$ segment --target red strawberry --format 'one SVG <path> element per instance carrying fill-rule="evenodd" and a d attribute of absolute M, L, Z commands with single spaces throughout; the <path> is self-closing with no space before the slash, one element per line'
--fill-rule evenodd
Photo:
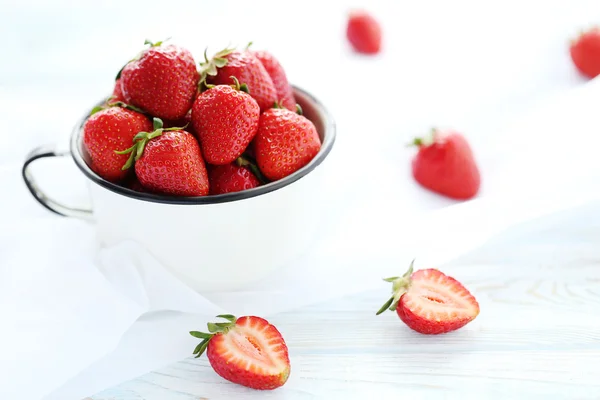
<path fill-rule="evenodd" d="M 392 277 L 384 280 L 393 284 L 392 296 L 377 313 L 377 316 L 387 309 L 396 311 L 401 320 L 410 328 L 420 333 L 427 334 L 438 334 L 445 333 L 459 329 L 476 318 L 480 311 L 478 302 L 464 286 L 456 280 L 435 269 L 426 269 L 413 272 L 413 263 L 408 270 L 402 277 Z"/>
<path fill-rule="evenodd" d="M 121 85 L 124 97 L 127 103 L 143 109 L 152 115 L 164 119 L 176 120 L 184 117 L 192 105 L 197 88 L 199 77 L 194 60 L 190 52 L 175 45 L 161 46 L 162 42 L 154 44 L 147 42 L 151 47 L 143 51 L 138 57 L 127 64 L 120 73 Z"/>
<path fill-rule="evenodd" d="M 115 151 L 131 146 L 133 139 L 139 132 L 152 130 L 152 125 L 147 117 L 135 111 L 116 106 L 100 109 L 95 109 L 93 114 L 87 119 L 83 127 L 83 144 L 91 160 L 91 168 L 104 179 L 113 182 L 120 182 L 128 173 L 122 170 L 122 166 L 127 160 L 128 156 L 116 154 Z"/>
<path fill-rule="evenodd" d="M 206 162 L 216 165 L 223 165 L 231 163 L 239 157 L 244 151 L 256 134 L 260 115 L 260 109 L 256 101 L 248 94 L 243 91 L 244 85 L 240 86 L 234 77 L 235 87 L 224 85 L 215 86 L 204 92 L 198 97 L 192 108 L 192 122 L 195 130 L 198 135 Z"/>
<path fill-rule="evenodd" d="M 211 84 L 219 85 L 222 84 L 226 85 L 231 83 L 231 76 L 236 77 L 239 82 L 246 84 L 249 90 L 249 94 L 257 101 L 261 111 L 271 108 L 278 99 L 276 90 L 272 80 L 262 63 L 250 51 L 235 51 L 231 49 L 225 49 L 214 56 L 210 61 L 205 57 L 206 61 L 201 64 L 201 80 Z"/>
<path fill-rule="evenodd" d="M 347 39 L 355 50 L 360 53 L 371 54 L 379 53 L 381 48 L 382 36 L 381 28 L 378 21 L 366 11 L 358 10 L 350 12 L 347 28 Z"/>
<path fill-rule="evenodd" d="M 456 199 L 470 199 L 476 195 L 480 187 L 480 174 L 469 145 L 465 138 L 458 133 L 452 131 L 448 132 L 440 132 L 434 129 L 429 137 L 414 139 L 414 145 L 418 146 L 419 150 L 412 163 L 412 172 L 416 181 L 424 187 L 443 195 Z"/>
<path fill-rule="evenodd" d="M 224 165 L 216 166 L 211 167 L 208 174 L 210 186 L 210 194 L 213 195 L 241 191 L 253 188 L 259 186 L 260 182 L 254 174 L 246 167 L 237 165 L 232 163 Z"/>
<path fill-rule="evenodd" d="M 259 169 L 271 181 L 278 180 L 293 173 L 308 164 L 320 150 L 321 142 L 314 124 L 303 116 L 286 109 L 274 108 L 266 111 L 261 115 L 258 132 L 254 141 L 254 150 Z"/>
<path fill-rule="evenodd" d="M 110 100 L 111 104 L 113 102 L 125 102 L 125 100 L 122 92 L 121 83 L 121 79 L 116 79 L 115 84 L 112 95 Z"/>
<path fill-rule="evenodd" d="M 204 340 L 194 350 L 195 357 L 200 357 L 206 349 L 209 362 L 216 373 L 225 379 L 237 384 L 259 390 L 270 390 L 275 389 L 285 384 L 290 374 L 290 364 L 287 346 L 281 334 L 277 328 L 264 319 L 256 316 L 248 316 L 237 318 L 232 315 L 220 315 L 216 317 L 226 319 L 228 322 L 212 323 L 207 324 L 210 334 L 196 331 L 189 332 L 193 336 Z"/>
<path fill-rule="evenodd" d="M 594 28 L 585 32 L 581 33 L 579 37 L 575 40 L 573 40 L 570 46 L 570 54 L 574 64 L 581 73 L 589 78 L 593 78 L 600 75 L 600 28 L 594 26 Z"/>
<path fill-rule="evenodd" d="M 134 145 L 128 149 L 119 152 L 119 154 L 131 154 L 123 168 L 128 169 L 135 162 L 135 172 L 141 184 L 150 191 L 181 196 L 205 196 L 210 192 L 206 167 L 197 142 L 193 135 L 179 128 L 163 128 L 162 120 L 154 117 L 154 132 L 140 132 L 134 139 Z"/>
<path fill-rule="evenodd" d="M 296 102 L 291 85 L 289 83 L 285 71 L 277 59 L 271 54 L 265 51 L 254 51 L 253 53 L 260 61 L 265 68 L 272 80 L 275 87 L 279 103 L 289 110 L 296 111 Z"/>

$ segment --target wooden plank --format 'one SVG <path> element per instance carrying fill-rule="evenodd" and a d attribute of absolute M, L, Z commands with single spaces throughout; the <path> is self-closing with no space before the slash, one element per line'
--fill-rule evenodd
<path fill-rule="evenodd" d="M 283 388 L 270 392 L 257 392 L 226 382 L 212 371 L 206 359 L 186 359 L 96 395 L 93 400 L 119 399 L 178 400 L 231 398 L 290 399 L 331 398 L 455 398 L 600 399 L 600 259 L 593 246 L 582 246 L 577 263 L 526 265 L 515 263 L 492 265 L 465 264 L 448 267 L 455 276 L 465 277 L 464 282 L 476 295 L 483 311 L 476 320 L 459 331 L 439 336 L 420 335 L 407 329 L 393 313 L 377 317 L 373 313 L 386 298 L 388 289 L 382 282 L 382 290 L 278 315 L 271 319 L 283 333 L 290 348 L 292 371 L 289 381 Z"/>

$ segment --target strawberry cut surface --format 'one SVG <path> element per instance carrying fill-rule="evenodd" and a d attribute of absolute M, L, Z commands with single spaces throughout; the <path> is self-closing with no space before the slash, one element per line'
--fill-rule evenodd
<path fill-rule="evenodd" d="M 274 325 L 262 318 L 254 316 L 241 317 L 237 319 L 231 315 L 222 315 L 221 318 L 225 318 L 230 322 L 208 323 L 209 333 L 194 331 L 189 333 L 194 336 L 203 339 L 194 352 L 199 358 L 206 349 L 207 356 L 212 367 L 216 373 L 228 381 L 259 390 L 270 390 L 275 389 L 286 383 L 290 373 L 290 363 L 287 346 L 281 334 Z"/>
<path fill-rule="evenodd" d="M 399 277 L 386 278 L 385 281 L 392 283 L 392 295 L 376 314 L 381 314 L 386 310 L 395 311 L 401 320 L 410 328 L 417 332 L 424 334 L 441 334 L 456 330 L 464 326 L 476 318 L 480 311 L 479 304 L 475 298 L 460 282 L 436 269 L 424 269 L 413 272 L 414 259 L 407 272 Z"/>
<path fill-rule="evenodd" d="M 435 334 L 449 332 L 461 328 L 476 317 L 479 312 L 479 306 L 476 300 L 466 288 L 456 280 L 434 269 L 417 270 L 411 277 L 412 281 L 410 288 L 401 298 L 396 311 L 401 320 L 418 332 L 428 334 Z"/>

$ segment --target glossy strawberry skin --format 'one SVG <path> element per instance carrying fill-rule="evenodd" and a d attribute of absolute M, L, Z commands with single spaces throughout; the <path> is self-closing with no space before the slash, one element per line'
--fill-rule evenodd
<path fill-rule="evenodd" d="M 94 114 L 88 118 L 83 127 L 83 144 L 92 161 L 90 167 L 103 178 L 112 182 L 121 182 L 129 172 L 121 170 L 129 156 L 116 154 L 115 151 L 121 151 L 132 146 L 134 136 L 141 131 L 152 131 L 152 124 L 147 117 L 134 111 L 119 107 L 109 107 Z"/>
<path fill-rule="evenodd" d="M 119 102 L 125 102 L 125 99 L 123 95 L 121 84 L 121 80 L 117 79 L 115 82 L 115 86 L 114 86 L 112 95 L 110 100 L 111 104 L 113 102 L 121 101 Z"/>
<path fill-rule="evenodd" d="M 181 196 L 207 196 L 209 191 L 209 185 L 206 167 L 198 144 L 193 135 L 185 131 L 164 131 L 161 135 L 150 140 L 146 145 L 142 155 L 135 163 L 135 172 L 141 184 L 150 191 L 160 193 Z"/>
<path fill-rule="evenodd" d="M 320 150 L 321 142 L 314 124 L 305 117 L 286 109 L 279 109 L 275 108 L 266 111 L 261 115 L 258 132 L 254 141 L 254 149 L 258 166 L 261 172 L 270 180 L 274 181 L 284 178 L 308 164 Z"/>
<path fill-rule="evenodd" d="M 276 90 L 278 100 L 282 106 L 292 111 L 296 111 L 296 102 L 291 85 L 289 83 L 285 71 L 277 59 L 271 54 L 265 51 L 254 51 L 253 53 L 259 60 L 265 68 L 272 80 Z"/>
<path fill-rule="evenodd" d="M 594 78 L 600 74 L 600 28 L 594 28 L 580 35 L 577 39 L 573 41 L 570 47 L 570 54 L 573 62 L 578 70 L 584 75 L 589 78 Z"/>
<path fill-rule="evenodd" d="M 424 269 L 415 272 L 410 276 L 413 282 L 411 288 L 401 297 L 396 309 L 399 318 L 410 328 L 422 334 L 440 334 L 457 330 L 473 320 L 479 313 L 479 304 L 467 289 L 459 282 L 435 269 Z M 450 315 L 446 314 L 436 315 L 429 310 L 427 304 L 416 306 L 414 305 L 427 300 L 414 301 L 414 297 L 437 297 L 432 307 L 438 307 L 438 304 L 449 298 L 447 292 L 454 296 L 459 296 L 463 302 L 464 310 L 448 308 Z M 445 287 L 446 293 L 442 290 L 437 292 L 427 289 L 428 281 L 435 281 Z"/>
<path fill-rule="evenodd" d="M 235 51 L 223 57 L 227 60 L 226 65 L 218 69 L 216 77 L 208 77 L 209 83 L 217 85 L 228 85 L 232 84 L 231 76 L 235 76 L 241 84 L 247 84 L 250 95 L 255 99 L 259 106 L 261 111 L 271 108 L 278 99 L 276 90 L 272 80 L 262 63 L 250 51 Z"/>
<path fill-rule="evenodd" d="M 192 105 L 199 79 L 199 75 L 193 57 L 189 51 L 174 45 L 152 47 L 144 51 L 138 60 L 131 61 L 123 69 L 120 76 L 123 95 L 127 103 L 140 108 L 161 119 L 176 120 L 184 117 Z"/>
<path fill-rule="evenodd" d="M 212 367 L 218 375 L 231 382 L 258 390 L 272 390 L 284 385 L 290 375 L 290 364 L 287 346 L 281 334 L 277 328 L 262 318 L 254 316 L 240 317 L 236 322 L 236 327 L 231 331 L 224 334 L 220 333 L 215 335 L 210 341 L 207 348 L 207 356 Z M 247 341 L 246 346 L 253 346 L 252 342 L 273 343 L 271 352 L 269 356 L 275 357 L 277 365 L 276 371 L 265 371 L 253 366 L 246 368 L 247 364 L 243 360 L 232 355 L 231 342 L 227 339 L 228 335 L 235 336 L 238 342 Z"/>
<path fill-rule="evenodd" d="M 214 165 L 226 165 L 237 159 L 244 151 L 257 133 L 260 114 L 260 109 L 257 103 L 251 96 L 228 85 L 219 85 L 202 93 L 196 100 L 192 109 L 192 124 L 199 138 L 205 161 Z"/>
<path fill-rule="evenodd" d="M 444 133 L 438 132 L 434 134 L 433 144 L 428 145 L 420 145 L 418 152 L 412 163 L 412 170 L 415 180 L 424 187 L 440 194 L 454 199 L 465 200 L 472 198 L 478 193 L 481 181 L 480 174 L 470 146 L 463 136 L 455 132 Z"/>
<path fill-rule="evenodd" d="M 260 183 L 256 176 L 247 168 L 233 164 L 225 164 L 227 165 L 213 166 L 209 169 L 210 194 L 214 195 L 241 191 L 250 189 L 259 186 Z"/>
<path fill-rule="evenodd" d="M 382 35 L 380 24 L 373 16 L 364 11 L 358 10 L 351 12 L 348 20 L 346 36 L 348 40 L 356 52 L 367 54 L 374 54 L 379 53 L 381 49 Z"/>

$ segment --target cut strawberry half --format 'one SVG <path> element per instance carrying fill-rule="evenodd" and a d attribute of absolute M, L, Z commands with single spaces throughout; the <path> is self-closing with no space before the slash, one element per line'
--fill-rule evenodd
<path fill-rule="evenodd" d="M 436 269 L 427 269 L 419 270 L 413 273 L 413 262 L 408 270 L 402 277 L 392 277 L 384 280 L 393 284 L 392 296 L 377 313 L 377 316 L 387 309 L 396 311 L 401 320 L 412 329 L 422 334 L 438 334 L 445 333 L 459 329 L 476 318 L 480 311 L 479 304 L 471 293 L 459 282 Z"/>
<path fill-rule="evenodd" d="M 286 343 L 277 328 L 264 319 L 256 316 L 248 316 L 237 318 L 231 315 L 218 315 L 228 322 L 208 323 L 209 333 L 193 331 L 189 333 L 193 336 L 203 339 L 194 352 L 199 358 L 206 349 L 208 360 L 216 373 L 225 379 L 244 386 L 260 390 L 270 390 L 282 386 L 288 379 L 290 372 L 290 363 Z"/>

